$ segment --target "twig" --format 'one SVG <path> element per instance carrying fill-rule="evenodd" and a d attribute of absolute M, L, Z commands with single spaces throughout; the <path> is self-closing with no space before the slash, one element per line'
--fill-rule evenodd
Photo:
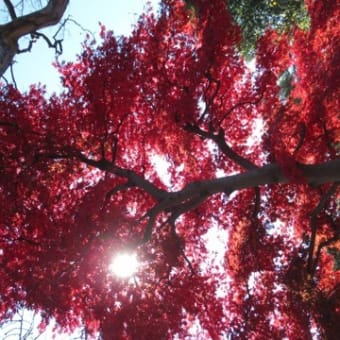
<path fill-rule="evenodd" d="M 173 236 L 176 240 L 178 247 L 179 247 L 181 256 L 183 257 L 189 268 L 192 276 L 196 273 L 195 272 L 194 270 L 191 262 L 186 255 L 179 236 L 176 231 L 175 222 L 176 218 L 174 218 L 171 216 L 169 220 L 170 228 L 171 226 L 171 231 Z"/>
<path fill-rule="evenodd" d="M 7 87 L 9 85 L 9 81 L 7 79 L 3 74 L 1 77 L 4 81 Z"/>
<path fill-rule="evenodd" d="M 10 72 L 13 84 L 16 89 L 18 88 L 17 85 L 14 74 L 13 69 L 13 63 L 11 63 L 10 66 Z"/>
<path fill-rule="evenodd" d="M 293 155 L 297 155 L 298 152 L 302 146 L 304 142 L 306 133 L 306 125 L 304 124 L 302 124 L 300 131 L 300 138 L 299 142 L 296 147 L 293 153 Z"/>
<path fill-rule="evenodd" d="M 195 125 L 187 123 L 184 127 L 185 130 L 192 132 L 204 138 L 213 140 L 224 154 L 233 161 L 242 167 L 248 170 L 257 169 L 258 167 L 248 160 L 237 153 L 230 147 L 228 145 L 225 140 L 224 134 L 224 130 L 221 128 L 217 134 L 212 132 L 205 131 Z"/>
<path fill-rule="evenodd" d="M 221 119 L 220 118 L 219 125 L 220 125 L 224 119 L 225 119 L 236 109 L 240 107 L 242 107 L 246 105 L 256 105 L 259 103 L 263 96 L 263 94 L 261 94 L 258 99 L 257 99 L 253 101 L 249 101 L 251 100 L 239 102 L 234 105 L 227 110 Z"/>
<path fill-rule="evenodd" d="M 75 20 L 70 17 L 72 16 L 68 16 L 63 22 L 60 26 L 56 32 L 53 36 L 53 37 L 56 41 L 57 34 L 58 35 L 61 30 L 65 26 L 67 22 L 71 22 L 77 26 L 83 31 L 88 33 L 92 36 L 93 40 L 95 36 L 94 36 L 93 32 L 85 28 Z"/>
<path fill-rule="evenodd" d="M 257 220 L 258 220 L 258 216 L 260 208 L 260 189 L 259 187 L 255 187 L 255 196 L 254 205 L 253 218 Z"/>

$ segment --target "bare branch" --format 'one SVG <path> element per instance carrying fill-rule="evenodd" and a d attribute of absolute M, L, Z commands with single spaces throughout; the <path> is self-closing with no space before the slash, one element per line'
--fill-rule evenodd
<path fill-rule="evenodd" d="M 219 130 L 218 135 L 212 132 L 208 132 L 201 129 L 197 126 L 191 124 L 187 124 L 184 128 L 186 130 L 194 133 L 204 138 L 210 139 L 214 141 L 218 146 L 223 153 L 229 158 L 242 167 L 249 170 L 258 168 L 255 165 L 245 158 L 241 156 L 232 149 L 228 145 L 225 140 L 224 134 L 224 130 L 222 129 Z"/>
<path fill-rule="evenodd" d="M 35 31 L 49 26 L 54 25 L 59 22 L 67 7 L 69 0 L 50 0 L 47 5 L 43 8 L 39 10 L 23 16 L 16 19 L 0 27 L 1 33 L 7 32 L 6 40 L 17 41 L 21 37 L 25 35 Z"/>
<path fill-rule="evenodd" d="M 47 5 L 41 9 L 20 17 L 13 18 L 13 12 L 12 15 L 12 21 L 3 25 L 0 25 L 0 75 L 4 74 L 4 73 L 11 64 L 16 53 L 18 53 L 18 41 L 21 37 L 46 27 L 51 26 L 59 22 L 67 7 L 70 0 L 49 0 Z M 7 1 L 7 7 L 8 9 L 11 3 Z"/>
<path fill-rule="evenodd" d="M 13 67 L 13 63 L 11 63 L 10 68 L 10 72 L 13 84 L 16 89 L 18 88 L 17 85 L 16 80 L 14 74 Z"/>
<path fill-rule="evenodd" d="M 9 85 L 9 81 L 7 79 L 3 74 L 1 77 L 4 81 L 7 86 Z"/>
<path fill-rule="evenodd" d="M 242 101 L 237 103 L 227 110 L 221 119 L 220 118 L 219 125 L 235 110 L 240 107 L 242 107 L 248 105 L 257 105 L 261 100 L 263 96 L 263 94 L 261 94 L 257 99 L 253 101 L 249 100 Z"/>
<path fill-rule="evenodd" d="M 184 249 L 183 245 L 179 236 L 176 231 L 175 220 L 171 217 L 169 221 L 169 222 L 171 229 L 172 235 L 175 239 L 178 247 L 179 247 L 180 251 L 181 254 L 188 266 L 192 277 L 195 273 L 195 272 L 191 262 L 186 255 Z"/>
<path fill-rule="evenodd" d="M 44 38 L 42 39 L 47 43 L 48 47 L 54 49 L 56 53 L 57 56 L 62 54 L 63 52 L 63 38 L 59 39 L 57 37 L 60 32 L 65 26 L 68 22 L 71 22 L 75 24 L 79 27 L 84 31 L 90 34 L 94 37 L 94 34 L 90 31 L 86 29 L 74 20 L 69 17 L 68 16 L 61 24 L 53 36 L 53 43 L 52 41 L 49 37 L 44 34 L 40 32 L 35 31 L 30 33 L 31 37 L 31 39 L 29 42 L 27 47 L 23 49 L 19 49 L 18 48 L 17 53 L 23 53 L 30 52 L 32 48 L 34 43 L 40 38 Z"/>
<path fill-rule="evenodd" d="M 17 17 L 14 6 L 13 5 L 10 0 L 4 0 L 4 2 L 8 10 L 10 16 L 12 20 L 15 20 Z"/>
<path fill-rule="evenodd" d="M 38 32 L 34 32 L 33 34 L 32 32 L 32 37 L 37 38 L 43 38 L 47 44 L 49 48 L 51 48 L 55 49 L 57 55 L 58 55 L 62 54 L 63 50 L 62 45 L 62 40 L 59 40 L 54 38 L 54 42 L 52 44 L 52 42 L 45 34 Z"/>
<path fill-rule="evenodd" d="M 298 143 L 293 153 L 295 156 L 298 153 L 304 142 L 306 133 L 306 125 L 304 124 L 302 124 L 300 128 L 299 135 L 300 133 L 300 138 Z"/>
<path fill-rule="evenodd" d="M 122 177 L 127 179 L 131 187 L 137 187 L 141 188 L 155 199 L 158 201 L 162 201 L 166 196 L 167 192 L 159 188 L 149 181 L 142 176 L 131 170 L 121 168 L 117 166 L 112 162 L 108 161 L 104 159 L 99 160 L 91 159 L 87 157 L 80 152 L 72 149 L 63 150 L 59 153 L 39 153 L 35 155 L 36 162 L 43 158 L 56 159 L 69 159 L 78 160 L 88 165 L 109 173 L 111 173 L 117 176 Z"/>
<path fill-rule="evenodd" d="M 93 40 L 95 38 L 94 33 L 88 29 L 87 29 L 84 27 L 70 16 L 68 16 L 62 23 L 56 32 L 53 36 L 53 39 L 56 40 L 57 40 L 57 37 L 61 30 L 62 29 L 63 29 L 68 22 L 71 22 L 77 26 L 83 31 L 88 33 L 88 34 L 92 36 Z"/>
<path fill-rule="evenodd" d="M 259 187 L 255 187 L 255 192 L 254 205 L 253 218 L 257 220 L 258 220 L 258 216 L 260 209 L 260 189 Z"/>

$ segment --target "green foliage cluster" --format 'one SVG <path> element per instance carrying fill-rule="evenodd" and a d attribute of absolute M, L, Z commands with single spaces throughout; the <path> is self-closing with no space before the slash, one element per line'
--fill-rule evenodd
<path fill-rule="evenodd" d="M 256 42 L 261 36 L 267 28 L 277 29 L 279 31 L 288 31 L 295 25 L 296 25 L 306 30 L 309 26 L 309 20 L 308 13 L 303 0 L 229 0 L 228 3 L 229 9 L 233 16 L 235 21 L 239 24 L 242 29 L 243 35 L 243 40 L 241 48 L 242 51 L 250 60 L 253 56 Z"/>

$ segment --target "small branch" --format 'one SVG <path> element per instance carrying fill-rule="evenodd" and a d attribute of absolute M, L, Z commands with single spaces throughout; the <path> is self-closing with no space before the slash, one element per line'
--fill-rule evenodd
<path fill-rule="evenodd" d="M 258 99 L 257 99 L 254 101 L 250 101 L 250 100 L 237 103 L 227 110 L 226 112 L 220 120 L 219 123 L 219 125 L 236 109 L 243 106 L 248 105 L 256 105 L 259 103 L 263 96 L 263 94 L 261 94 Z"/>
<path fill-rule="evenodd" d="M 171 216 L 169 220 L 169 223 L 171 228 L 171 232 L 176 241 L 178 246 L 180 250 L 180 253 L 184 259 L 188 266 L 190 270 L 192 277 L 195 273 L 191 261 L 189 260 L 184 251 L 181 240 L 179 236 L 176 231 L 175 222 L 175 221 L 177 218 L 178 217 L 174 218 Z"/>
<path fill-rule="evenodd" d="M 206 103 L 206 107 L 204 111 L 199 118 L 199 122 L 202 122 L 207 114 L 208 114 L 210 106 L 214 101 L 219 91 L 220 87 L 220 80 L 215 79 L 211 74 L 210 70 L 212 66 L 213 65 L 211 65 L 205 75 L 206 78 L 209 82 L 208 87 L 205 89 L 204 94 L 204 100 Z M 207 98 L 207 94 L 212 85 L 212 83 L 216 84 L 216 88 L 214 89 L 213 94 L 209 97 L 211 98 Z"/>
<path fill-rule="evenodd" d="M 13 20 L 17 19 L 17 17 L 14 6 L 13 5 L 10 0 L 4 0 L 4 2 L 7 8 L 11 18 Z"/>
<path fill-rule="evenodd" d="M 160 211 L 159 210 L 157 207 L 158 206 L 156 206 L 149 210 L 149 212 L 145 215 L 149 217 L 149 220 L 145 228 L 143 238 L 140 243 L 142 243 L 140 244 L 146 243 L 151 240 L 152 234 L 152 229 L 155 222 L 157 216 Z"/>
<path fill-rule="evenodd" d="M 7 79 L 3 74 L 1 77 L 4 81 L 7 87 L 9 85 L 9 81 Z"/>
<path fill-rule="evenodd" d="M 18 88 L 17 85 L 13 70 L 13 63 L 11 63 L 10 66 L 10 72 L 13 84 L 16 89 Z"/>
<path fill-rule="evenodd" d="M 62 39 L 58 39 L 60 40 L 54 38 L 54 43 L 52 43 L 50 39 L 44 34 L 39 32 L 35 32 L 31 34 L 33 38 L 43 38 L 47 44 L 49 48 L 51 48 L 55 49 L 57 55 L 61 55 L 63 51 L 62 44 Z"/>
<path fill-rule="evenodd" d="M 55 40 L 52 44 L 52 42 L 45 34 L 38 32 L 34 32 L 32 33 L 31 34 L 31 39 L 28 43 L 28 46 L 22 49 L 18 49 L 17 52 L 19 54 L 29 52 L 32 50 L 33 45 L 40 37 L 44 39 L 47 44 L 49 48 L 53 48 L 55 50 L 56 54 L 57 55 L 61 55 L 63 51 L 62 44 L 62 40 Z"/>
<path fill-rule="evenodd" d="M 311 221 L 311 238 L 309 247 L 308 258 L 308 265 L 307 269 L 310 274 L 314 273 L 317 261 L 313 259 L 314 252 L 315 246 L 315 242 L 317 231 L 317 217 L 319 213 L 323 210 L 326 204 L 330 197 L 334 194 L 339 183 L 340 182 L 336 182 L 330 187 L 328 191 L 324 193 L 315 209 L 312 211 L 310 219 Z"/>
<path fill-rule="evenodd" d="M 38 161 L 45 158 L 50 159 L 64 159 L 77 160 L 83 163 L 101 170 L 127 179 L 131 187 L 138 187 L 142 189 L 153 197 L 156 201 L 163 201 L 166 197 L 168 193 L 164 190 L 160 189 L 155 185 L 146 179 L 142 176 L 131 170 L 121 168 L 117 166 L 112 162 L 108 161 L 104 159 L 97 160 L 88 158 L 81 152 L 77 150 L 71 148 L 67 148 L 59 152 L 51 153 L 39 153 L 35 155 L 35 160 Z"/>
<path fill-rule="evenodd" d="M 295 149 L 293 153 L 293 155 L 296 155 L 302 146 L 304 142 L 306 133 L 306 125 L 304 124 L 302 124 L 300 131 L 300 139 L 298 144 Z"/>
<path fill-rule="evenodd" d="M 22 236 L 19 237 L 13 241 L 23 241 L 29 244 L 37 246 L 41 244 L 40 243 L 26 238 Z"/>
<path fill-rule="evenodd" d="M 77 26 L 83 31 L 86 32 L 91 35 L 93 39 L 95 38 L 94 33 L 91 31 L 85 28 L 75 20 L 68 16 L 63 22 L 58 29 L 54 35 L 53 34 L 53 39 L 56 40 L 57 40 L 57 36 L 61 30 L 62 29 L 64 28 L 67 22 L 71 22 Z"/>
<path fill-rule="evenodd" d="M 224 131 L 221 127 L 217 135 L 212 132 L 208 132 L 201 129 L 197 126 L 190 124 L 186 124 L 184 127 L 185 130 L 192 132 L 204 138 L 213 140 L 224 154 L 233 161 L 242 167 L 248 170 L 254 169 L 258 168 L 254 164 L 234 151 L 233 149 L 229 147 L 225 140 Z"/>
<path fill-rule="evenodd" d="M 29 52 L 33 49 L 32 48 L 34 43 L 40 38 L 41 38 L 47 43 L 48 47 L 54 49 L 57 56 L 61 55 L 63 52 L 63 39 L 57 39 L 57 37 L 60 32 L 65 26 L 67 22 L 71 22 L 75 24 L 79 27 L 84 31 L 90 34 L 94 37 L 94 34 L 90 31 L 86 29 L 74 20 L 69 17 L 67 17 L 59 27 L 55 34 L 53 36 L 53 41 L 44 34 L 40 32 L 35 31 L 31 33 L 31 39 L 28 44 L 28 46 L 22 49 L 18 49 L 17 54 Z"/>
<path fill-rule="evenodd" d="M 133 186 L 131 183 L 127 182 L 126 183 L 118 185 L 108 192 L 106 195 L 105 201 L 107 201 L 111 198 L 110 197 L 121 191 L 124 191 Z"/>
<path fill-rule="evenodd" d="M 258 216 L 260 208 L 260 189 L 259 187 L 255 187 L 255 194 L 254 205 L 253 218 L 257 220 L 258 220 Z"/>
<path fill-rule="evenodd" d="M 28 43 L 27 47 L 23 48 L 18 48 L 16 53 L 18 54 L 27 53 L 25 52 L 30 52 L 32 49 L 33 45 L 35 42 L 34 38 L 33 40 L 32 38 Z"/>

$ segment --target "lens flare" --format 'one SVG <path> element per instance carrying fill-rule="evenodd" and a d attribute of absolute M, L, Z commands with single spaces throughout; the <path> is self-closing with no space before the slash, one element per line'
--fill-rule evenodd
<path fill-rule="evenodd" d="M 136 255 L 136 254 L 121 253 L 114 257 L 109 267 L 109 270 L 115 275 L 121 278 L 128 278 L 132 276 L 137 271 L 138 265 L 138 261 Z"/>

